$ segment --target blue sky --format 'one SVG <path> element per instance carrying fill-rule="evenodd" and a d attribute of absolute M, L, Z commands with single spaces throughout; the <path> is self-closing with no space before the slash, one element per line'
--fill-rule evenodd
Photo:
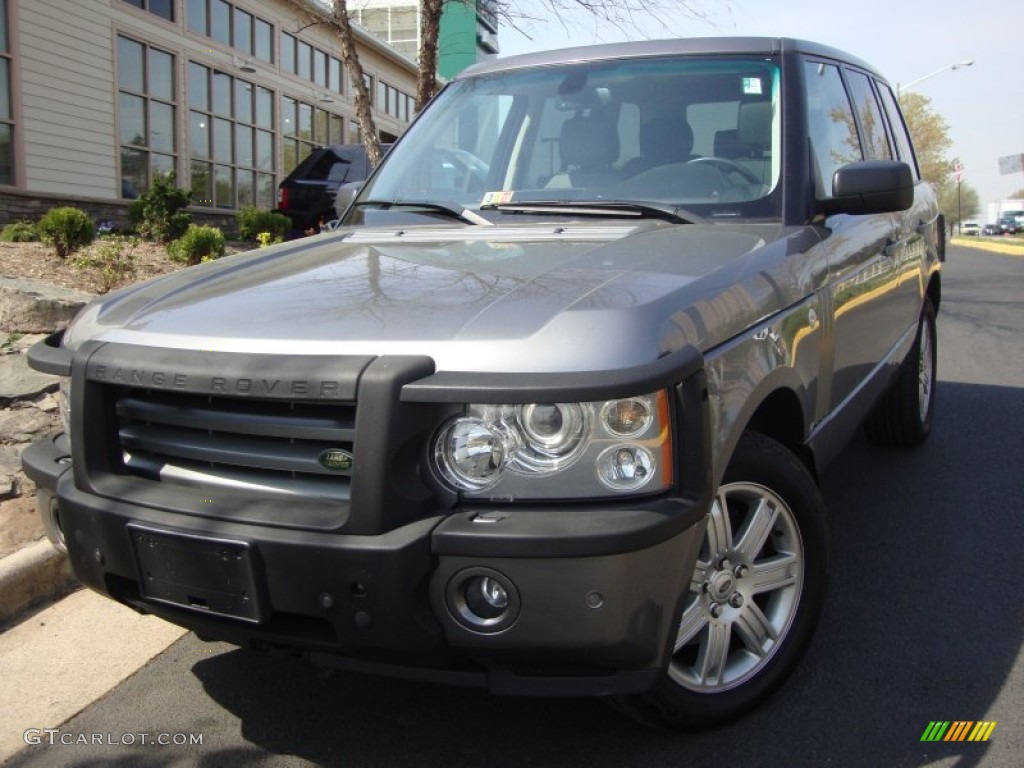
<path fill-rule="evenodd" d="M 971 67 L 944 71 L 909 88 L 931 99 L 931 108 L 946 119 L 953 145 L 948 155 L 961 159 L 965 180 L 977 190 L 984 210 L 986 205 L 1024 187 L 1024 174 L 1000 175 L 997 157 L 1024 153 L 1024 7 L 1019 0 L 979 0 L 973 2 L 934 0 L 926 4 L 904 0 L 859 0 L 850 3 L 833 0 L 687 0 L 701 18 L 677 12 L 669 19 L 641 20 L 640 29 L 619 29 L 607 24 L 599 24 L 582 12 L 575 12 L 564 25 L 556 19 L 521 24 L 533 40 L 503 25 L 499 35 L 502 56 L 571 46 L 642 39 L 730 35 L 783 36 L 803 38 L 840 48 L 856 55 L 877 67 L 893 83 L 908 83 L 956 62 L 975 60 Z"/>

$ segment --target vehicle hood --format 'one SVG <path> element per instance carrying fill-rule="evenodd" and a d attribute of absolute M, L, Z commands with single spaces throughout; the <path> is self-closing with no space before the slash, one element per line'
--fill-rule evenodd
<path fill-rule="evenodd" d="M 688 343 L 706 350 L 810 293 L 819 277 L 809 273 L 799 255 L 819 242 L 813 228 L 750 224 L 676 225 L 661 221 L 627 222 L 525 223 L 512 226 L 369 228 L 338 231 L 233 256 L 143 283 L 97 302 L 84 310 L 65 338 L 70 347 L 91 339 L 173 348 L 290 354 L 428 354 L 440 370 L 544 371 L 597 370 L 645 363 Z"/>

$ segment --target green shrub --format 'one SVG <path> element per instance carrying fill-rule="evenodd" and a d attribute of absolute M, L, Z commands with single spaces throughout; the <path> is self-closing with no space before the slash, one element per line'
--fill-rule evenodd
<path fill-rule="evenodd" d="M 138 233 L 144 237 L 167 243 L 181 237 L 187 229 L 192 220 L 191 215 L 181 210 L 191 203 L 191 194 L 189 190 L 176 188 L 174 173 L 169 173 L 155 178 L 150 188 L 141 194 L 130 204 L 128 212 L 129 219 Z"/>
<path fill-rule="evenodd" d="M 71 254 L 92 242 L 95 236 L 95 226 L 87 214 L 79 209 L 72 207 L 53 208 L 43 216 L 38 225 L 37 229 L 43 242 L 54 247 L 59 258 L 65 259 Z"/>
<path fill-rule="evenodd" d="M 243 240 L 257 240 L 260 233 L 271 232 L 271 242 L 279 242 L 283 241 L 291 227 L 291 220 L 283 214 L 268 210 L 262 210 L 249 206 L 241 208 L 236 217 L 239 238 Z"/>
<path fill-rule="evenodd" d="M 0 241 L 7 242 L 29 242 L 38 241 L 40 237 L 35 225 L 27 221 L 18 221 L 7 224 L 0 232 Z"/>
<path fill-rule="evenodd" d="M 119 283 L 135 275 L 137 267 L 138 257 L 134 252 L 139 243 L 137 238 L 114 234 L 102 237 L 91 251 L 84 251 L 70 262 L 80 270 L 96 272 L 101 284 L 101 292 L 106 293 Z"/>
<path fill-rule="evenodd" d="M 180 238 L 170 243 L 167 247 L 167 252 L 172 260 L 190 265 L 219 258 L 224 255 L 224 234 L 218 229 L 211 226 L 203 226 L 192 224 Z"/>

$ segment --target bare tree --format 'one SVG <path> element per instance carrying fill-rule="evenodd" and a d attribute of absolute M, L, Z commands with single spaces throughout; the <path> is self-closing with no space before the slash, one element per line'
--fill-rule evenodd
<path fill-rule="evenodd" d="M 694 9 L 688 0 L 480 0 L 495 18 L 528 37 L 523 25 L 529 22 L 556 18 L 568 34 L 569 28 L 566 19 L 584 13 L 596 21 L 608 23 L 622 30 L 637 31 L 642 18 L 654 20 L 667 35 L 672 33 L 671 19 L 681 16 L 708 21 L 707 13 Z M 420 111 L 435 94 L 439 86 L 436 75 L 440 21 L 444 6 L 449 3 L 465 3 L 475 7 L 478 0 L 419 0 L 421 13 L 416 110 Z"/>
<path fill-rule="evenodd" d="M 370 163 L 375 167 L 379 164 L 381 157 L 379 137 L 372 114 L 370 96 L 355 44 L 354 37 L 348 13 L 346 0 L 332 0 L 331 13 L 331 27 L 337 34 L 344 64 L 349 74 L 349 78 L 355 93 L 355 106 L 363 140 Z"/>
<path fill-rule="evenodd" d="M 374 167 L 379 163 L 381 156 L 380 141 L 371 109 L 370 97 L 355 42 L 355 38 L 349 17 L 346 0 L 331 0 L 330 8 L 322 11 L 307 0 L 293 0 L 303 14 L 300 29 L 318 25 L 326 25 L 337 37 L 342 60 L 349 76 L 349 80 L 354 93 L 354 104 L 363 142 L 366 148 L 368 159 Z"/>
<path fill-rule="evenodd" d="M 420 42 L 418 56 L 418 78 L 415 110 L 419 113 L 438 90 L 437 71 L 438 45 L 440 26 L 445 0 L 420 0 Z M 462 2 L 466 0 L 448 0 L 452 2 Z"/>

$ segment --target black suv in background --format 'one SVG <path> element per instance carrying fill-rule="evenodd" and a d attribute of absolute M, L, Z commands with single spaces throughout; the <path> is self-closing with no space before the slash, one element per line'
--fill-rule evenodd
<path fill-rule="evenodd" d="M 301 234 L 311 229 L 317 230 L 322 223 L 336 218 L 334 206 L 336 193 L 341 184 L 365 180 L 373 170 L 367 158 L 365 146 L 361 144 L 323 146 L 315 149 L 279 184 L 277 211 L 286 215 L 292 220 L 294 230 Z M 382 145 L 382 152 L 386 152 L 390 145 Z"/>

